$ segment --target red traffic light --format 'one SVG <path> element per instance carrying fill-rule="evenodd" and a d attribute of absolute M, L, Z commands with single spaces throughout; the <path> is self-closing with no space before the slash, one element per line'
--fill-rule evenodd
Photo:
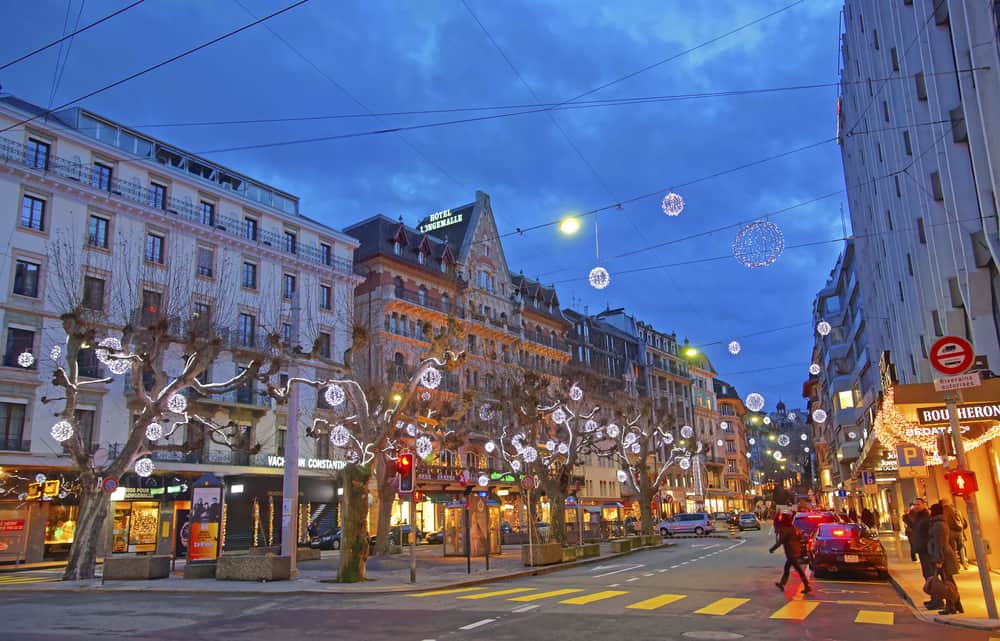
<path fill-rule="evenodd" d="M 400 494 L 413 492 L 415 487 L 415 474 L 414 457 L 413 453 L 406 452 L 399 455 L 396 462 L 399 481 L 398 486 L 398 490 Z"/>
<path fill-rule="evenodd" d="M 959 469 L 946 473 L 945 476 L 949 484 L 951 492 L 955 496 L 964 496 L 972 494 L 978 491 L 978 484 L 975 473 L 971 471 Z"/>

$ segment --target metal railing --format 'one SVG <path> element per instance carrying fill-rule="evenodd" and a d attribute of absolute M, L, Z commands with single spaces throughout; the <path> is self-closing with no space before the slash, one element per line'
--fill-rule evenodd
<path fill-rule="evenodd" d="M 288 244 L 282 233 L 257 227 L 256 240 L 247 236 L 241 221 L 217 212 L 214 218 L 214 225 L 206 225 L 202 219 L 202 213 L 197 201 L 166 196 L 143 186 L 136 179 L 126 180 L 115 177 L 103 182 L 109 189 L 101 189 L 101 181 L 95 181 L 92 167 L 80 161 L 49 155 L 47 163 L 43 165 L 34 159 L 23 144 L 0 136 L 0 160 L 21 165 L 32 170 L 72 180 L 95 191 L 105 192 L 151 209 L 159 209 L 173 214 L 189 223 L 211 228 L 259 247 L 264 246 L 284 253 L 293 254 L 302 260 L 326 266 L 345 274 L 354 274 L 352 261 L 330 255 L 317 246 L 305 244 L 298 240 Z"/>

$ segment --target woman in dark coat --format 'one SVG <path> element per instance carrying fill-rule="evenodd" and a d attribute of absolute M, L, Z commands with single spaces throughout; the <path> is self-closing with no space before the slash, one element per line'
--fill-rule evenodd
<path fill-rule="evenodd" d="M 950 529 L 945 519 L 941 504 L 935 504 L 931 509 L 930 526 L 928 531 L 927 550 L 930 562 L 937 568 L 940 578 L 948 588 L 948 594 L 945 598 L 945 608 L 939 614 L 951 614 L 964 612 L 953 576 L 959 571 L 959 559 L 951 544 L 951 536 Z"/>

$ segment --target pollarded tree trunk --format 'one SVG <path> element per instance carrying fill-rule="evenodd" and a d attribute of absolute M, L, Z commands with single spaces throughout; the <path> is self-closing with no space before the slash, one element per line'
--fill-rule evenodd
<path fill-rule="evenodd" d="M 652 509 L 653 489 L 649 483 L 643 483 L 638 496 L 640 504 L 641 530 L 641 534 L 646 535 L 650 535 L 654 534 L 654 525 Z"/>
<path fill-rule="evenodd" d="M 105 521 L 110 509 L 110 495 L 97 486 L 96 476 L 88 470 L 80 475 L 80 507 L 67 566 L 62 578 L 66 580 L 90 579 L 95 577 L 97 556 Z"/>
<path fill-rule="evenodd" d="M 374 553 L 379 556 L 388 554 L 390 546 L 390 522 L 392 508 L 396 494 L 396 490 L 387 472 L 388 463 L 383 456 L 379 456 L 376 463 L 376 480 L 378 488 L 376 543 Z"/>
<path fill-rule="evenodd" d="M 565 522 L 565 497 L 562 492 L 548 492 L 550 503 L 550 542 L 556 542 L 565 545 L 566 541 Z"/>
<path fill-rule="evenodd" d="M 368 486 L 372 472 L 371 467 L 350 463 L 341 473 L 344 490 L 342 501 L 342 519 L 341 554 L 338 581 L 346 583 L 366 581 L 366 565 L 369 549 L 367 526 L 368 507 Z"/>

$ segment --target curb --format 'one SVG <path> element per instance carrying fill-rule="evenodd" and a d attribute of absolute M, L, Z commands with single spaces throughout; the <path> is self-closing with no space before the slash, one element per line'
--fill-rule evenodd
<path fill-rule="evenodd" d="M 949 616 L 944 616 L 924 610 L 916 606 L 902 584 L 898 582 L 890 570 L 888 578 L 890 583 L 915 616 L 926 623 L 933 623 L 950 626 L 983 631 L 1000 629 L 1000 621 L 994 623 L 990 620 L 953 618 Z"/>
<path fill-rule="evenodd" d="M 366 590 L 308 589 L 281 591 L 257 590 L 246 589 L 242 590 L 209 590 L 190 588 L 159 590 L 138 587 L 104 588 L 94 585 L 69 588 L 57 588 L 37 587 L 33 588 L 5 587 L 0 588 L 0 596 L 7 593 L 25 594 L 30 593 L 97 593 L 112 594 L 123 593 L 220 595 L 225 596 L 253 594 L 264 594 L 274 596 L 300 596 L 324 594 L 329 595 L 370 595 L 412 593 L 472 586 L 504 580 L 540 575 L 606 561 L 627 556 L 637 552 L 649 551 L 673 547 L 676 545 L 668 542 L 653 546 L 648 546 L 626 552 L 521 570 L 500 575 L 457 581 L 436 585 L 387 587 L 382 589 Z"/>

